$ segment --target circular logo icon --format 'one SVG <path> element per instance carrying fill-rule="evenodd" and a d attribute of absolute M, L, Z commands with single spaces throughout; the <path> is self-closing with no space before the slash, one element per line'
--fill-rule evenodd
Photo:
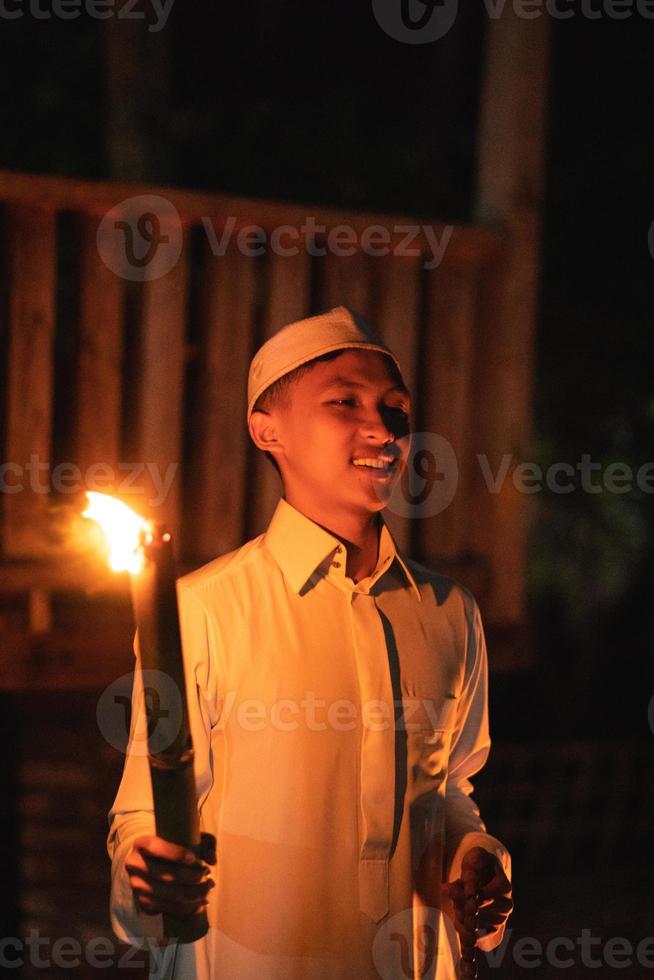
<path fill-rule="evenodd" d="M 455 452 L 450 442 L 442 436 L 429 432 L 413 432 L 410 438 L 410 447 L 406 464 L 402 464 L 401 476 L 396 482 L 387 503 L 389 510 L 398 516 L 412 518 L 429 518 L 445 510 L 454 497 L 458 483 L 458 465 Z"/>
<path fill-rule="evenodd" d="M 410 907 L 392 916 L 381 925 L 373 940 L 372 953 L 373 962 L 382 980 L 428 980 L 434 976 L 437 957 L 443 952 L 438 945 L 441 914 L 437 909 L 419 905 L 414 911 Z"/>
<path fill-rule="evenodd" d="M 99 254 L 105 265 L 121 278 L 141 282 L 155 280 L 164 276 L 175 266 L 181 254 L 183 237 L 182 226 L 177 210 L 167 199 L 156 195 L 142 195 L 125 199 L 113 207 L 105 214 L 98 227 L 96 241 Z"/>
<path fill-rule="evenodd" d="M 373 0 L 372 4 L 374 16 L 382 30 L 395 40 L 410 44 L 421 44 L 434 42 L 447 34 L 453 25 L 458 13 L 458 0 Z"/>
<path fill-rule="evenodd" d="M 123 675 L 109 685 L 100 696 L 96 711 L 97 724 L 105 740 L 114 748 L 123 753 L 127 752 L 131 730 L 133 735 L 131 749 L 134 755 L 143 756 L 164 751 L 170 747 L 179 733 L 182 719 L 182 699 L 178 686 L 169 675 L 161 671 L 146 669 L 142 671 L 143 677 L 143 696 L 132 708 L 132 691 L 135 674 L 131 672 Z M 132 718 L 132 711 L 136 712 L 136 717 Z"/>

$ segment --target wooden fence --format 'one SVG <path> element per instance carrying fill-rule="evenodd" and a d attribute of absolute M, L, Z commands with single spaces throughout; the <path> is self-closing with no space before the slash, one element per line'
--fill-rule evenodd
<path fill-rule="evenodd" d="M 511 453 L 511 469 L 529 450 L 514 443 L 509 414 L 498 398 L 512 372 L 516 398 L 528 400 L 530 381 L 523 357 L 498 343 L 492 315 L 512 243 L 496 228 L 445 224 L 415 217 L 340 212 L 319 207 L 192 193 L 172 189 L 82 181 L 0 172 L 0 343 L 2 350 L 2 490 L 0 494 L 0 594 L 29 594 L 36 629 L 49 592 L 87 588 L 91 575 L 97 589 L 101 574 L 70 540 L 82 494 L 73 492 L 91 484 L 118 493 L 143 512 L 167 522 L 174 534 L 183 569 L 235 548 L 265 529 L 281 490 L 275 471 L 249 440 L 245 420 L 247 368 L 254 350 L 283 324 L 330 304 L 347 303 L 369 317 L 398 355 L 415 402 L 414 429 L 445 436 L 455 451 L 459 475 L 453 500 L 440 514 L 413 520 L 386 513 L 399 542 L 412 556 L 450 572 L 475 589 L 489 625 L 516 629 L 522 621 L 525 503 L 508 477 L 493 500 L 477 455 L 486 453 L 489 471 L 497 473 L 503 453 Z M 151 216 L 145 230 L 180 254 L 170 265 L 166 248 L 155 248 L 149 265 L 130 256 L 124 221 L 137 198 L 146 197 L 139 207 Z M 340 225 L 353 230 L 341 233 L 339 248 L 355 243 L 346 257 L 325 246 L 328 234 Z M 433 261 L 433 242 L 447 243 L 440 264 Z M 508 517 L 515 532 L 511 542 L 499 538 Z M 166 494 L 151 478 L 172 479 Z M 225 232 L 232 234 L 227 248 L 215 246 Z"/>

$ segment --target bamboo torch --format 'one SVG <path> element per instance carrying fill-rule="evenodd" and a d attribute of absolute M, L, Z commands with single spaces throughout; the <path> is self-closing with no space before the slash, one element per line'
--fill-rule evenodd
<path fill-rule="evenodd" d="M 128 571 L 130 575 L 132 603 L 139 639 L 141 667 L 148 677 L 162 676 L 173 681 L 172 690 L 181 700 L 172 705 L 170 683 L 162 684 L 154 699 L 145 699 L 148 725 L 148 752 L 157 836 L 196 852 L 200 842 L 199 818 L 197 810 L 193 762 L 194 752 L 190 730 L 177 601 L 175 565 L 171 535 L 163 526 L 143 519 L 120 501 L 106 494 L 87 492 L 89 505 L 82 515 L 99 523 L 107 539 L 110 565 L 114 571 Z M 163 913 L 164 935 L 181 943 L 194 942 L 206 934 L 208 928 L 207 913 L 203 910 L 191 916 L 179 918 Z"/>

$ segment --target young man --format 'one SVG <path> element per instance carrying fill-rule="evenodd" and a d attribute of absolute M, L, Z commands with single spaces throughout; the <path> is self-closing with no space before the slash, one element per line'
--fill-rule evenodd
<path fill-rule="evenodd" d="M 194 945 L 168 947 L 167 974 L 190 980 L 454 980 L 459 953 L 457 931 L 468 939 L 475 920 L 463 917 L 462 867 L 475 866 L 483 883 L 478 923 L 482 950 L 498 946 L 511 910 L 510 855 L 487 831 L 471 795 L 469 777 L 483 767 L 489 752 L 486 649 L 479 609 L 468 589 L 400 554 L 381 514 L 410 455 L 410 398 L 395 356 L 357 314 L 342 306 L 285 327 L 259 349 L 249 368 L 247 420 L 251 437 L 282 474 L 283 493 L 266 532 L 179 581 L 179 597 L 201 826 L 206 835 L 202 861 L 155 836 L 147 758 L 131 749 L 111 815 L 112 923 L 119 938 L 134 943 L 162 936 L 162 911 L 182 913 L 207 904 L 210 932 Z M 134 687 L 135 714 L 142 694 L 138 672 Z"/>

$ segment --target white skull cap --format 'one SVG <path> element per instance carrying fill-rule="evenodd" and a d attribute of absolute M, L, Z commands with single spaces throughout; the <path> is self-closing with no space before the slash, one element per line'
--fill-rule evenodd
<path fill-rule="evenodd" d="M 331 351 L 353 348 L 377 350 L 392 358 L 401 376 L 401 366 L 396 356 L 374 331 L 366 319 L 356 312 L 344 306 L 337 306 L 317 315 L 293 322 L 282 327 L 258 349 L 251 361 L 248 376 L 247 403 L 247 418 L 248 422 L 257 399 L 271 384 L 301 365 Z"/>

